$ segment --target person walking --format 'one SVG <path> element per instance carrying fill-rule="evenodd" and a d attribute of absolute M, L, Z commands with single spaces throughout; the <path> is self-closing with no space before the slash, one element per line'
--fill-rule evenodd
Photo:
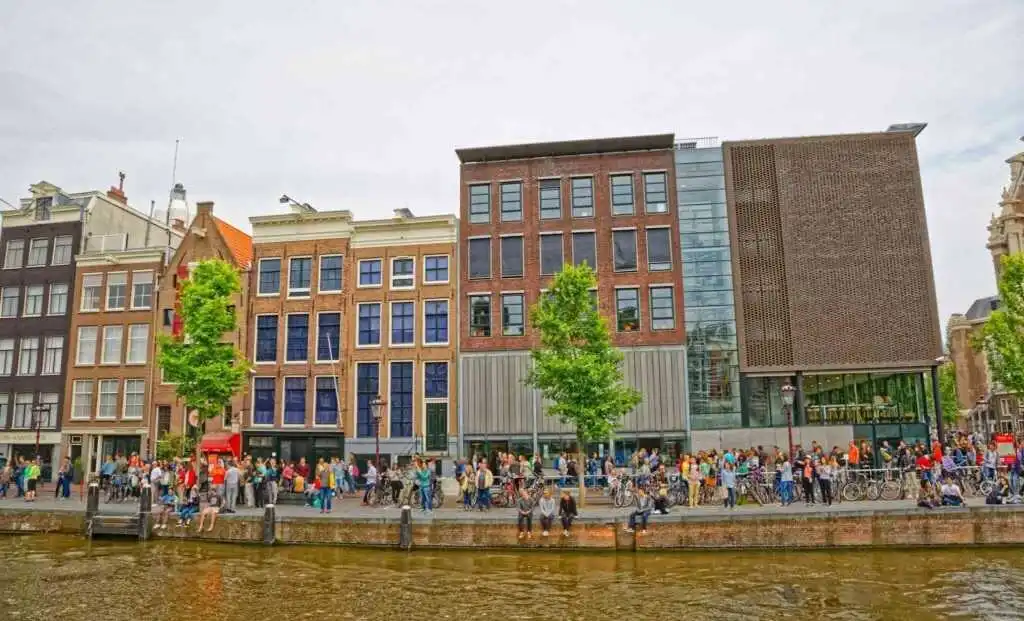
<path fill-rule="evenodd" d="M 568 490 L 562 490 L 561 499 L 559 505 L 559 513 L 563 529 L 563 537 L 569 537 L 571 533 L 571 527 L 574 520 L 578 514 L 575 500 Z"/>
<path fill-rule="evenodd" d="M 728 509 L 735 509 L 736 503 L 736 473 L 734 465 L 731 462 L 725 461 L 721 473 L 722 485 L 725 491 L 724 506 Z"/>
<path fill-rule="evenodd" d="M 527 490 L 522 489 L 517 504 L 518 525 L 519 533 L 518 538 L 523 540 L 524 537 L 532 538 L 532 520 L 534 507 Z"/>
<path fill-rule="evenodd" d="M 36 500 L 38 483 L 40 475 L 40 469 L 38 463 L 38 458 L 34 458 L 28 462 L 25 471 L 26 491 L 25 496 L 26 502 L 33 502 Z"/>
<path fill-rule="evenodd" d="M 416 478 L 421 498 L 421 511 L 427 513 L 432 512 L 432 503 L 433 491 L 431 481 L 431 470 L 420 460 L 416 466 Z"/>
<path fill-rule="evenodd" d="M 367 471 L 365 477 L 365 489 L 361 504 L 365 506 L 369 504 L 369 498 L 376 488 L 377 482 L 377 470 L 373 461 L 367 461 Z"/>
<path fill-rule="evenodd" d="M 230 460 L 224 475 L 224 507 L 223 511 L 226 513 L 235 513 L 238 497 L 241 477 L 241 473 L 235 461 Z"/>

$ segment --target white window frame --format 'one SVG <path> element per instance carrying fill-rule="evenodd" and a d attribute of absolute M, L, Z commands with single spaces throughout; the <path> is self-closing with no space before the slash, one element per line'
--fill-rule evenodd
<path fill-rule="evenodd" d="M 39 427 L 43 429 L 55 429 L 61 418 L 60 406 L 61 398 L 61 394 L 54 392 L 45 392 L 39 391 L 36 396 L 36 405 L 41 406 L 45 405 L 50 406 L 46 413 L 47 418 L 39 420 Z"/>
<path fill-rule="evenodd" d="M 415 347 L 417 338 L 415 328 L 416 324 L 417 306 L 417 301 L 413 299 L 407 300 L 395 300 L 389 301 L 388 305 L 389 311 L 387 320 L 388 330 L 388 346 L 394 348 L 399 348 L 403 349 L 413 347 Z M 412 318 L 413 334 L 412 340 L 408 343 L 393 343 L 393 308 L 395 304 L 412 304 L 413 308 Z"/>
<path fill-rule="evenodd" d="M 40 375 L 49 376 L 60 375 L 61 373 L 65 343 L 65 339 L 63 335 L 47 335 L 43 337 L 41 364 L 40 369 Z M 48 353 L 50 350 L 49 343 L 51 339 L 59 339 L 60 343 L 59 349 L 56 348 L 57 354 L 52 370 L 47 371 L 47 363 Z"/>
<path fill-rule="evenodd" d="M 256 297 L 271 297 L 280 296 L 283 281 L 282 272 L 284 268 L 284 259 L 281 257 L 261 257 L 257 262 L 256 285 Z M 275 260 L 279 261 L 279 274 L 278 289 L 276 292 L 264 293 L 260 291 L 262 267 L 262 263 L 269 260 Z"/>
<path fill-rule="evenodd" d="M 103 307 L 105 300 L 105 291 L 103 273 L 89 273 L 83 275 L 81 289 L 80 303 L 79 312 L 85 313 L 96 312 L 100 312 Z M 95 308 L 86 308 L 86 291 L 91 288 L 98 288 L 98 293 L 96 300 L 97 303 Z M 90 284 L 90 282 L 98 282 L 98 284 Z"/>
<path fill-rule="evenodd" d="M 540 277 L 548 276 L 552 277 L 559 272 L 549 273 L 543 272 L 543 237 L 558 237 L 560 241 L 561 266 L 559 270 L 564 269 L 566 264 L 565 257 L 565 251 L 564 244 L 565 236 L 563 231 L 542 232 L 538 237 L 538 247 L 537 251 L 538 265 L 538 272 Z M 525 256 L 525 246 L 524 248 L 524 258 Z"/>
<path fill-rule="evenodd" d="M 647 272 L 668 272 L 672 270 L 675 258 L 672 249 L 672 226 L 649 226 L 645 228 L 645 237 Z M 650 252 L 651 246 L 649 242 L 649 232 L 652 230 L 664 230 L 668 231 L 668 245 L 669 259 L 668 266 L 652 270 Z"/>
<path fill-rule="evenodd" d="M 319 294 L 326 295 L 341 295 L 344 291 L 344 277 L 345 273 L 344 264 L 344 255 L 340 254 L 325 254 L 319 256 L 317 262 L 317 289 Z M 323 290 L 323 278 L 322 276 L 323 260 L 328 258 L 338 258 L 341 262 L 341 279 L 340 288 L 336 290 Z"/>
<path fill-rule="evenodd" d="M 68 304 L 70 291 L 70 287 L 68 283 L 51 283 L 49 287 L 46 307 L 48 316 L 62 316 L 67 314 Z M 54 312 L 53 306 L 54 298 L 54 287 L 64 286 L 63 296 L 64 300 L 63 310 L 60 312 Z"/>
<path fill-rule="evenodd" d="M 668 171 L 664 169 L 656 169 L 652 170 L 645 170 L 641 171 L 641 181 L 643 189 L 643 194 L 644 214 L 657 215 L 662 215 L 670 213 L 670 206 L 671 194 L 669 188 L 669 178 Z M 660 174 L 664 176 L 665 192 L 665 196 L 664 209 L 656 211 L 648 210 L 647 183 L 647 175 Z"/>
<path fill-rule="evenodd" d="M 118 405 L 117 402 L 121 388 L 121 384 L 120 379 L 112 379 L 108 378 L 98 380 L 97 385 L 97 392 L 95 418 L 97 420 L 117 420 Z M 102 413 L 102 404 L 104 392 L 103 387 L 105 384 L 109 386 L 113 382 L 114 388 L 112 393 L 114 397 L 114 402 L 112 410 L 112 415 L 106 417 Z"/>
<path fill-rule="evenodd" d="M 122 352 L 124 348 L 124 326 L 119 324 L 117 325 L 111 325 L 103 326 L 102 335 L 102 345 L 100 349 L 100 366 L 118 366 L 122 364 L 123 357 Z M 105 360 L 107 336 L 108 331 L 114 330 L 120 330 L 121 334 L 119 340 L 119 346 L 117 356 L 117 360 L 112 362 Z"/>
<path fill-rule="evenodd" d="M 251 385 L 250 408 L 250 421 L 251 427 L 267 429 L 274 428 L 277 420 L 276 409 L 272 414 L 273 421 L 270 423 L 255 423 L 255 384 L 258 379 L 271 379 L 274 383 L 275 394 L 278 388 L 276 376 L 258 375 L 254 377 Z M 276 404 L 276 393 L 274 401 Z"/>
<path fill-rule="evenodd" d="M 422 300 L 422 339 L 424 347 L 444 347 L 450 345 L 452 328 L 452 302 L 447 298 L 430 298 Z M 427 305 L 432 302 L 445 302 L 447 305 L 447 329 L 448 339 L 443 342 L 431 342 L 427 341 L 427 330 L 426 326 L 427 314 Z"/>
<path fill-rule="evenodd" d="M 14 297 L 14 311 L 12 315 L 4 315 L 0 314 L 0 318 L 18 318 L 21 304 L 21 286 L 8 286 L 6 287 L 0 288 L 0 311 L 2 311 L 2 303 L 4 298 L 4 294 L 9 290 L 13 290 L 16 294 Z"/>
<path fill-rule="evenodd" d="M 369 301 L 367 302 L 360 302 L 356 303 L 355 321 L 354 341 L 356 349 L 377 349 L 381 348 L 384 341 L 383 334 L 385 322 L 385 318 L 383 314 L 383 303 L 380 301 Z M 379 329 L 380 334 L 377 344 L 359 344 L 359 335 L 360 307 L 369 305 L 377 305 L 381 310 L 379 321 L 380 322 Z M 388 322 L 388 330 L 390 333 L 390 325 Z"/>
<path fill-rule="evenodd" d="M 639 285 L 621 285 L 613 287 L 613 293 L 612 302 L 613 306 L 614 332 L 624 334 L 638 334 L 642 332 L 643 328 L 643 307 L 642 292 L 643 288 Z M 617 292 L 620 290 L 635 290 L 637 294 L 636 300 L 637 308 L 637 328 L 633 331 L 620 330 L 618 323 L 618 299 Z"/>
<path fill-rule="evenodd" d="M 446 284 L 450 283 L 451 277 L 452 262 L 449 254 L 429 254 L 423 256 L 423 283 L 432 285 L 441 284 Z M 427 277 L 427 259 L 436 258 L 442 258 L 442 257 L 446 259 L 448 267 L 447 268 L 448 278 L 444 280 L 429 280 Z"/>
<path fill-rule="evenodd" d="M 16 339 L 12 337 L 0 338 L 0 343 L 5 344 L 10 344 L 10 348 L 0 349 L 0 351 L 6 352 L 6 355 L 0 358 L 2 360 L 8 364 L 0 364 L 0 376 L 7 377 L 13 375 L 15 371 L 14 362 L 16 354 L 17 344 Z"/>
<path fill-rule="evenodd" d="M 678 323 L 678 314 L 675 302 L 676 302 L 675 289 L 673 285 L 669 284 L 653 284 L 648 287 L 648 313 L 651 324 L 651 331 L 656 332 L 670 331 L 675 330 Z M 665 328 L 656 327 L 655 322 L 653 302 L 653 294 L 655 290 L 661 290 L 666 289 L 670 291 L 671 298 L 672 326 Z"/>
<path fill-rule="evenodd" d="M 309 385 L 308 381 L 309 377 L 305 375 L 283 375 L 281 379 L 281 410 L 282 414 L 281 423 L 281 427 L 294 429 L 306 427 L 306 422 L 310 416 L 309 399 Z M 305 391 L 306 401 L 304 409 L 304 419 L 302 423 L 286 423 L 286 412 L 287 382 L 288 379 L 301 379 L 306 382 Z"/>
<path fill-rule="evenodd" d="M 78 379 L 73 382 L 72 389 L 72 399 L 70 417 L 71 420 L 90 420 L 96 410 L 93 405 L 95 394 L 96 381 L 89 379 Z M 80 386 L 88 386 L 88 403 L 84 403 L 86 416 L 75 415 L 82 404 L 81 399 L 86 396 L 84 392 L 79 389 Z"/>
<path fill-rule="evenodd" d="M 51 265 L 55 266 L 62 265 L 69 265 L 73 257 L 73 236 L 69 235 L 62 235 L 54 237 L 53 252 L 51 258 Z M 65 245 L 60 243 L 66 240 L 66 245 L 68 249 L 67 260 L 62 262 L 58 262 L 57 247 Z"/>
<path fill-rule="evenodd" d="M 99 326 L 79 326 L 77 332 L 75 354 L 75 366 L 95 366 L 97 357 L 98 348 L 100 341 L 101 330 Z M 83 330 L 94 330 L 92 359 L 85 362 L 81 362 L 82 342 L 82 338 Z"/>
<path fill-rule="evenodd" d="M 570 238 L 570 251 L 569 264 L 575 266 L 575 236 L 578 234 L 587 234 L 591 235 L 594 241 L 594 265 L 590 266 L 593 271 L 597 273 L 599 257 L 597 238 L 597 231 L 594 229 L 582 229 L 578 230 L 573 230 L 569 232 Z"/>
<path fill-rule="evenodd" d="M 313 428 L 324 429 L 336 429 L 343 423 L 343 412 L 340 388 L 340 377 L 337 375 L 315 375 L 311 378 L 314 380 L 313 387 L 313 403 L 310 409 L 312 418 L 311 425 Z M 338 422 L 335 424 L 319 424 L 316 422 L 317 404 L 317 386 L 319 378 L 328 378 L 333 379 L 336 401 Z"/>
<path fill-rule="evenodd" d="M 19 345 L 18 362 L 17 375 L 25 377 L 34 376 L 38 375 L 39 365 L 40 341 L 40 337 L 21 337 Z M 23 372 L 22 369 L 26 356 L 26 350 L 34 350 L 35 353 L 33 367 L 30 372 Z M 35 342 L 35 348 L 26 348 L 26 343 Z"/>
<path fill-rule="evenodd" d="M 150 324 L 144 323 L 139 324 L 129 324 L 127 332 L 127 346 L 125 349 L 125 365 L 145 365 L 148 361 L 149 344 L 150 328 Z M 141 328 L 145 330 L 143 341 L 142 360 L 133 360 L 131 355 L 133 338 L 133 330 L 137 328 Z"/>
<path fill-rule="evenodd" d="M 338 310 L 316 311 L 316 321 L 314 354 L 313 356 L 316 363 L 333 364 L 341 361 L 341 354 L 340 349 L 343 342 L 343 329 L 344 315 L 340 309 Z M 338 351 L 334 351 L 335 359 L 320 359 L 319 354 L 320 324 L 320 317 L 324 314 L 335 314 L 339 316 L 339 321 L 338 328 L 339 332 L 338 345 Z"/>
<path fill-rule="evenodd" d="M 130 308 L 133 310 L 151 310 L 155 291 L 155 274 L 153 270 L 132 271 L 130 291 L 131 293 Z M 149 304 L 142 306 L 135 305 L 136 295 L 136 279 L 141 275 L 148 275 L 149 283 L 140 283 L 143 284 L 149 284 L 150 288 L 149 299 Z"/>
<path fill-rule="evenodd" d="M 412 358 L 403 358 L 399 357 L 383 361 L 387 371 L 386 393 L 380 390 L 378 391 L 386 402 L 387 418 L 387 427 L 382 426 L 384 425 L 383 416 L 381 421 L 382 429 L 386 429 L 386 437 L 382 431 L 381 437 L 404 439 L 416 439 L 415 426 L 416 413 L 415 409 L 417 390 L 415 379 L 417 374 L 416 370 L 418 365 L 416 360 Z M 393 401 L 390 396 L 392 381 L 392 368 L 395 363 L 407 363 L 412 365 L 412 424 L 413 428 L 410 436 L 391 436 L 390 424 L 392 416 L 391 412 L 393 405 Z M 379 387 L 381 383 L 378 377 Z"/>
<path fill-rule="evenodd" d="M 399 256 L 390 258 L 389 288 L 392 290 L 411 290 L 416 288 L 416 256 Z M 395 262 L 399 260 L 412 260 L 412 273 L 407 277 L 411 279 L 410 285 L 396 286 L 395 283 L 395 275 L 394 270 Z M 406 278 L 406 276 L 401 276 L 402 278 Z"/>
<path fill-rule="evenodd" d="M 451 363 L 447 360 L 443 360 L 423 359 L 420 364 L 421 393 L 423 396 L 421 400 L 422 408 L 421 424 L 423 443 L 424 448 L 426 447 L 427 427 L 427 404 L 444 403 L 446 406 L 446 435 L 451 436 L 453 432 L 451 428 L 451 406 L 450 399 L 452 387 L 451 378 Z M 446 382 L 448 389 L 448 397 L 442 398 L 426 396 L 426 366 L 433 363 L 440 363 L 445 364 L 446 372 Z"/>
<path fill-rule="evenodd" d="M 8 241 L 5 245 L 4 262 L 3 269 L 8 270 L 23 268 L 26 260 L 26 245 L 24 239 L 14 239 Z M 18 263 L 15 265 L 8 265 L 8 259 L 10 255 L 12 244 L 20 244 L 20 254 Z"/>
<path fill-rule="evenodd" d="M 610 215 L 614 217 L 628 217 L 635 216 L 637 211 L 636 200 L 637 196 L 636 187 L 636 176 L 634 172 L 630 171 L 624 171 L 622 172 L 612 172 L 608 173 L 608 190 Z M 631 210 L 627 213 L 616 213 L 614 201 L 614 177 L 629 177 L 631 190 Z"/>
<path fill-rule="evenodd" d="M 22 305 L 23 307 L 22 317 L 40 317 L 44 314 L 46 298 L 46 290 L 44 285 L 40 284 L 30 285 L 25 286 L 25 293 Z M 38 302 L 37 312 L 30 313 L 28 308 L 30 297 L 37 298 Z M 29 296 L 33 290 L 39 291 L 37 296 Z"/>
<path fill-rule="evenodd" d="M 614 227 L 611 229 L 610 242 L 610 250 L 612 262 L 611 266 L 614 273 L 619 273 L 626 274 L 637 273 L 640 271 L 639 252 L 639 239 L 637 227 Z M 618 269 L 615 264 L 615 248 L 614 243 L 615 233 L 628 231 L 633 233 L 634 241 L 635 260 L 636 266 L 632 269 Z"/>
<path fill-rule="evenodd" d="M 28 252 L 25 258 L 25 268 L 42 267 L 47 266 L 49 255 L 49 238 L 33 238 L 29 241 L 28 248 Z M 37 242 L 42 242 L 44 245 L 43 259 L 41 263 L 30 263 L 32 256 L 34 247 Z"/>
<path fill-rule="evenodd" d="M 361 289 L 369 289 L 382 288 L 385 279 L 384 262 L 383 258 L 371 258 L 358 259 L 357 263 L 355 276 L 356 282 L 356 288 Z M 381 282 L 377 284 L 361 284 L 361 265 L 366 262 L 371 262 L 373 261 L 378 261 L 380 265 Z"/>
<path fill-rule="evenodd" d="M 309 347 L 308 337 L 311 332 L 315 332 L 309 322 L 313 312 L 292 312 L 284 314 L 284 323 L 283 330 L 284 334 L 283 353 L 281 364 L 290 365 L 309 365 L 311 359 Z M 288 318 L 294 315 L 303 315 L 307 317 L 306 354 L 306 359 L 297 361 L 288 361 L 288 355 L 289 333 L 288 326 L 289 322 Z"/>
<path fill-rule="evenodd" d="M 366 360 L 364 361 L 357 361 L 354 366 L 354 371 L 352 374 L 352 388 L 351 397 L 353 401 L 352 418 L 354 427 L 352 437 L 373 438 L 373 435 L 363 436 L 358 435 L 359 426 L 358 419 L 358 403 L 359 395 L 358 391 L 359 367 L 363 365 L 376 365 L 378 369 L 378 384 L 377 395 L 389 402 L 389 398 L 384 393 L 384 387 L 388 385 L 382 379 L 381 374 L 389 361 L 385 360 Z M 390 407 L 384 407 L 381 416 L 379 423 L 381 430 L 389 430 L 390 426 L 385 423 L 390 421 Z M 382 434 L 381 437 L 388 437 Z"/>
<path fill-rule="evenodd" d="M 35 394 L 30 392 L 19 392 L 14 394 L 12 413 L 11 429 L 31 429 L 31 419 L 32 415 L 31 411 L 35 404 Z M 18 405 L 22 406 L 27 405 L 28 409 L 27 415 L 22 418 L 24 424 L 18 425 Z M 22 397 L 21 401 L 18 397 Z"/>
<path fill-rule="evenodd" d="M 287 290 L 287 299 L 306 299 L 310 297 L 312 292 L 314 259 L 313 255 L 297 255 L 288 257 Z M 310 263 L 309 286 L 304 288 L 293 289 L 291 279 L 292 261 L 302 259 L 308 259 Z"/>
<path fill-rule="evenodd" d="M 121 420 L 141 420 L 144 418 L 146 405 L 146 386 L 145 379 L 139 378 L 125 378 L 122 384 L 122 397 Z M 142 386 L 140 408 L 140 412 L 138 416 L 129 416 L 127 408 L 128 402 L 128 385 L 134 382 L 141 382 Z"/>
<path fill-rule="evenodd" d="M 273 365 L 278 364 L 278 353 L 281 343 L 281 316 L 276 313 L 260 313 L 253 316 L 254 320 L 252 327 L 254 337 L 253 341 L 252 360 L 254 365 Z M 271 361 L 261 361 L 257 360 L 257 355 L 259 339 L 259 318 L 268 316 L 277 317 L 277 328 L 276 326 L 277 338 L 275 344 L 275 358 Z M 285 351 L 287 346 L 285 341 Z"/>
<path fill-rule="evenodd" d="M 129 287 L 129 274 L 126 270 L 122 272 L 107 272 L 105 281 L 103 307 L 106 312 L 118 311 L 122 311 L 126 309 L 128 305 Z M 111 277 L 118 277 L 123 276 L 124 280 L 123 284 L 125 292 L 123 305 L 119 307 L 110 307 Z"/>

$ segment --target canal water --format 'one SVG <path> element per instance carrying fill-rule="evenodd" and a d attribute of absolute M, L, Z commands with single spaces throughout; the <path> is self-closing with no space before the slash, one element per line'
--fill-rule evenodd
<path fill-rule="evenodd" d="M 401 552 L 320 547 L 264 547 L 193 542 L 89 542 L 73 536 L 0 537 L 0 619 L 61 621 L 67 619 L 239 621 L 317 619 L 476 620 L 530 620 L 821 619 L 1024 619 L 1024 555 L 1020 549 L 918 550 L 803 552 L 620 554 L 560 554 L 540 552 Z"/>

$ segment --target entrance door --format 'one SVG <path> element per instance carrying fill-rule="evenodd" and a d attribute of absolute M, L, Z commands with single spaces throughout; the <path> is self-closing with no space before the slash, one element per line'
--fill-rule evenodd
<path fill-rule="evenodd" d="M 447 437 L 447 422 L 448 415 L 446 403 L 426 403 L 426 451 L 446 451 L 448 442 Z"/>

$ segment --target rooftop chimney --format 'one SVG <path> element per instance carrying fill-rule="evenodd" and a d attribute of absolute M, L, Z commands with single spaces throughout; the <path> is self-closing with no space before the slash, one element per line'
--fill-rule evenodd
<path fill-rule="evenodd" d="M 214 202 L 210 201 L 206 201 L 202 202 L 197 202 L 197 217 L 205 215 L 208 216 L 212 215 L 214 206 Z"/>
<path fill-rule="evenodd" d="M 111 186 L 107 193 L 107 197 L 125 204 L 127 204 L 127 200 L 123 190 L 124 182 L 126 175 L 123 171 L 119 171 L 118 175 L 119 177 L 119 184 L 117 187 Z"/>

